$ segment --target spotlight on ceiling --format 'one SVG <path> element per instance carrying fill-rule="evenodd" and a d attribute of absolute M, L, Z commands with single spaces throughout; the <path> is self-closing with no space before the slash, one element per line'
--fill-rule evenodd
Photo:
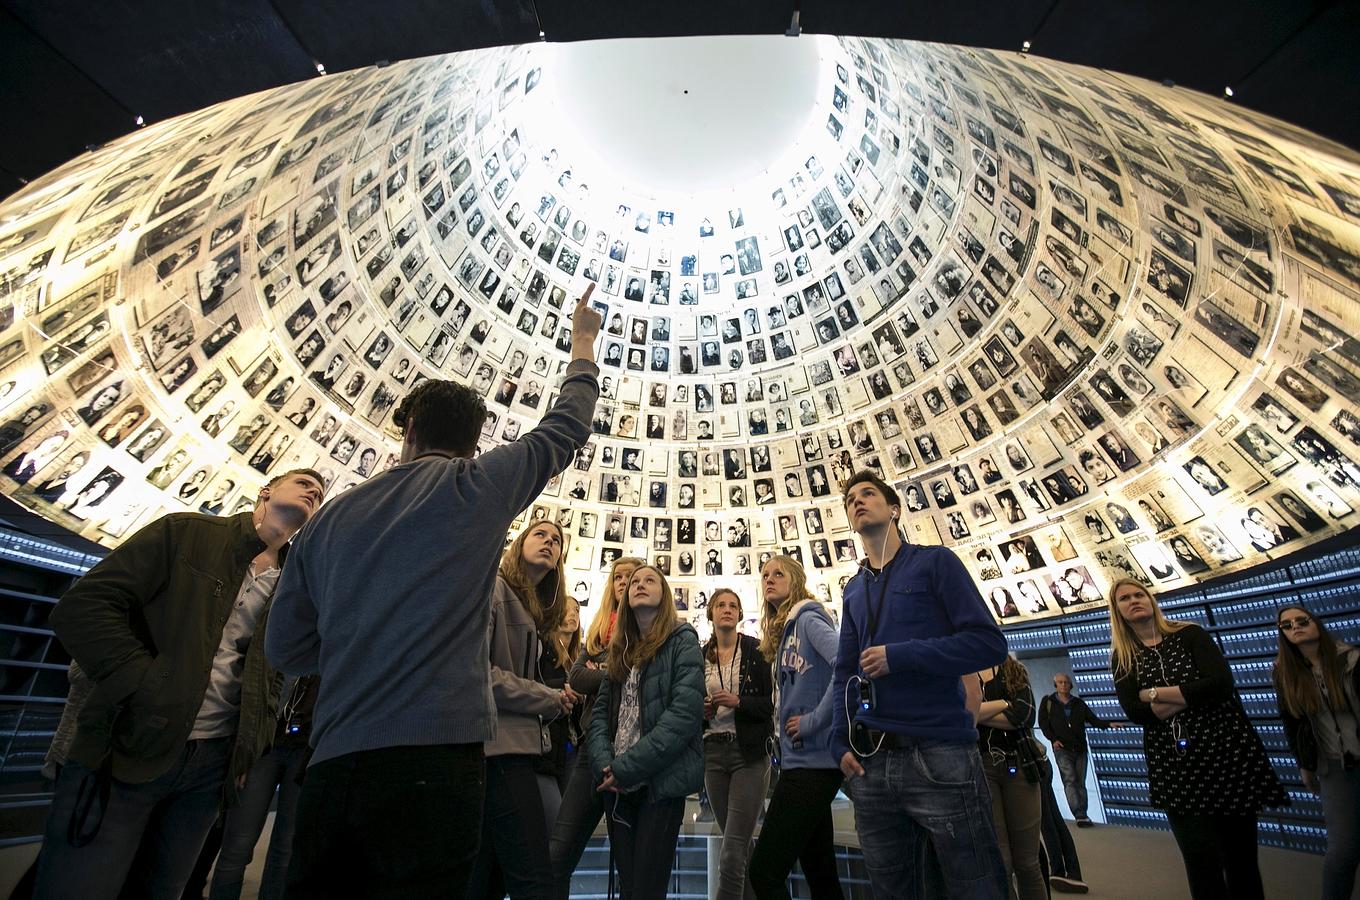
<path fill-rule="evenodd" d="M 326 75 L 327 73 L 325 68 L 323 64 L 319 61 L 314 64 L 316 70 L 319 75 Z"/>
<path fill-rule="evenodd" d="M 792 13 L 789 25 L 785 32 L 785 36 L 792 37 L 797 37 L 801 35 L 800 15 L 800 11 L 795 9 Z"/>
<path fill-rule="evenodd" d="M 1225 86 L 1223 90 L 1223 94 L 1225 98 L 1231 98 L 1235 95 L 1233 89 L 1229 86 Z"/>
<path fill-rule="evenodd" d="M 144 127 L 145 124 L 144 117 L 138 114 L 135 118 L 135 125 L 139 127 Z"/>
<path fill-rule="evenodd" d="M 1027 54 L 1031 48 L 1031 41 L 1026 40 L 1022 42 L 1020 53 Z"/>

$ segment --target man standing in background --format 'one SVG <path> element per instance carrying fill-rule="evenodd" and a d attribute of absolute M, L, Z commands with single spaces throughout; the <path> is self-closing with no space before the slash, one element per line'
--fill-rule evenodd
<path fill-rule="evenodd" d="M 1038 724 L 1043 734 L 1051 743 L 1071 811 L 1079 827 L 1091 827 L 1092 823 L 1087 814 L 1088 798 L 1086 784 L 1088 757 L 1086 727 L 1093 726 L 1104 730 L 1121 725 L 1100 719 L 1081 698 L 1072 694 L 1072 680 L 1068 674 L 1060 673 L 1054 676 L 1055 692 L 1045 697 L 1041 703 L 1038 715 Z"/>

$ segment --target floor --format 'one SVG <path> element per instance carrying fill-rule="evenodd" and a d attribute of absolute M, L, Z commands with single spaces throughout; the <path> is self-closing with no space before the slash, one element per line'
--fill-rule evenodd
<path fill-rule="evenodd" d="M 1170 833 L 1111 826 L 1099 826 L 1088 829 L 1072 829 L 1085 877 L 1091 888 L 1090 896 L 1110 900 L 1145 900 L 1150 897 L 1167 900 L 1189 897 L 1178 851 Z M 1262 846 L 1259 861 L 1267 898 L 1310 898 L 1321 896 L 1321 857 Z M 6 898 L 37 852 L 37 844 L 0 848 L 0 898 Z M 255 898 L 269 834 L 268 825 L 247 874 L 243 898 Z M 837 840 L 855 844 L 853 815 L 848 803 L 842 800 L 836 806 Z M 684 830 L 688 833 L 706 833 L 714 826 L 694 821 L 693 815 L 687 817 Z"/>

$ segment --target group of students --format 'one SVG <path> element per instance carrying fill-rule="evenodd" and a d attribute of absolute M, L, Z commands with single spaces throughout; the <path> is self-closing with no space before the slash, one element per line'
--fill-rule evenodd
<path fill-rule="evenodd" d="M 723 838 L 719 869 L 722 896 L 788 897 L 788 874 L 799 863 L 814 898 L 839 898 L 832 801 L 843 789 L 854 803 L 855 827 L 875 897 L 1040 897 L 1039 820 L 1057 804 L 1044 795 L 1046 756 L 1033 739 L 1034 696 L 969 574 L 952 550 L 903 541 L 897 491 L 867 470 L 847 478 L 842 502 L 865 557 L 844 589 L 840 625 L 811 593 L 798 560 L 776 555 L 760 571 L 762 638 L 740 635 L 741 598 L 725 589 L 709 600 L 714 637 L 702 648 L 693 625 L 680 621 L 666 575 L 641 559 L 616 559 L 597 615 L 579 652 L 579 616 L 564 588 L 565 535 L 553 522 L 533 522 L 504 550 L 508 528 L 586 443 L 599 390 L 593 347 L 602 321 L 584 293 L 572 314 L 571 364 L 539 426 L 508 445 L 476 452 L 487 409 L 479 394 L 455 381 L 423 381 L 404 398 L 392 418 L 403 439 L 400 463 L 320 506 L 325 485 L 315 471 L 292 470 L 262 488 L 255 509 L 229 518 L 180 513 L 152 522 L 99 563 L 58 602 L 50 622 L 89 683 L 86 696 L 68 705 L 71 728 L 37 867 L 36 897 L 179 899 L 223 805 L 231 810 L 218 873 L 239 874 L 249 829 L 263 824 L 262 804 L 293 768 L 267 763 L 299 725 L 292 691 L 279 716 L 281 676 L 312 679 L 305 773 L 270 882 L 288 898 L 564 897 L 589 837 L 604 817 L 624 899 L 665 897 L 687 798 L 706 785 Z M 1140 583 L 1119 581 L 1110 594 L 1114 674 L 1124 712 L 1144 729 L 1153 804 L 1167 810 L 1196 898 L 1261 896 L 1255 860 L 1255 814 L 1285 797 L 1233 692 L 1231 674 L 1210 637 L 1195 626 L 1166 620 Z M 1356 651 L 1332 642 L 1316 618 L 1295 607 L 1281 611 L 1280 705 L 1307 784 L 1321 787 L 1330 829 L 1326 876 L 1331 897 L 1355 879 L 1357 835 Z M 773 763 L 781 772 L 753 850 L 750 844 Z"/>
<path fill-rule="evenodd" d="M 832 802 L 842 789 L 855 801 L 855 824 L 876 897 L 1003 896 L 1040 900 L 1049 890 L 1086 892 L 1074 846 L 1058 811 L 1046 749 L 1033 738 L 1039 709 L 1024 666 L 988 640 L 986 621 L 968 622 L 972 605 L 949 550 L 908 546 L 896 535 L 893 488 L 862 472 L 846 488 L 847 511 L 868 552 L 860 573 L 847 586 L 841 627 L 809 592 L 802 564 L 787 555 L 770 558 L 760 570 L 761 639 L 740 633 L 742 599 L 727 587 L 714 591 L 707 612 L 714 634 L 701 649 L 692 628 L 676 620 L 666 577 L 637 557 L 616 560 L 591 633 L 573 671 L 579 701 L 600 696 L 551 836 L 548 867 L 556 896 L 565 897 L 587 840 L 606 813 L 612 852 L 627 897 L 665 897 L 686 797 L 704 784 L 721 834 L 717 897 L 788 897 L 788 876 L 798 862 L 813 898 L 843 897 L 837 874 Z M 1264 896 L 1256 858 L 1258 813 L 1289 802 L 1240 703 L 1226 661 L 1208 633 L 1193 624 L 1168 620 L 1140 582 L 1119 580 L 1109 592 L 1113 672 L 1120 705 L 1131 722 L 1142 726 L 1152 803 L 1167 812 L 1195 899 Z M 1319 620 L 1297 605 L 1281 609 L 1276 679 L 1282 716 L 1307 789 L 1322 792 L 1329 830 L 1324 897 L 1349 897 L 1360 858 L 1359 650 L 1334 641 Z M 1110 727 L 1071 693 L 1071 677 L 1059 675 L 1043 713 L 1078 824 L 1089 824 L 1084 801 L 1085 726 Z M 930 621 L 946 603 L 942 588 L 964 591 L 948 622 Z M 959 675 L 941 674 L 999 650 L 1001 662 Z M 766 799 L 772 760 L 780 773 L 757 841 L 751 842 Z"/>

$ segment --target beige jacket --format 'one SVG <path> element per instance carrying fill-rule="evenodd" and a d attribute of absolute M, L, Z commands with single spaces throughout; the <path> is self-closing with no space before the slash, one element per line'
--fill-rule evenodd
<path fill-rule="evenodd" d="M 497 712 L 496 737 L 483 746 L 486 757 L 513 754 L 541 755 L 549 746 L 545 724 L 560 714 L 559 692 L 539 682 L 539 659 L 542 649 L 533 618 L 510 586 L 498 574 L 491 596 L 490 643 L 491 684 Z"/>

